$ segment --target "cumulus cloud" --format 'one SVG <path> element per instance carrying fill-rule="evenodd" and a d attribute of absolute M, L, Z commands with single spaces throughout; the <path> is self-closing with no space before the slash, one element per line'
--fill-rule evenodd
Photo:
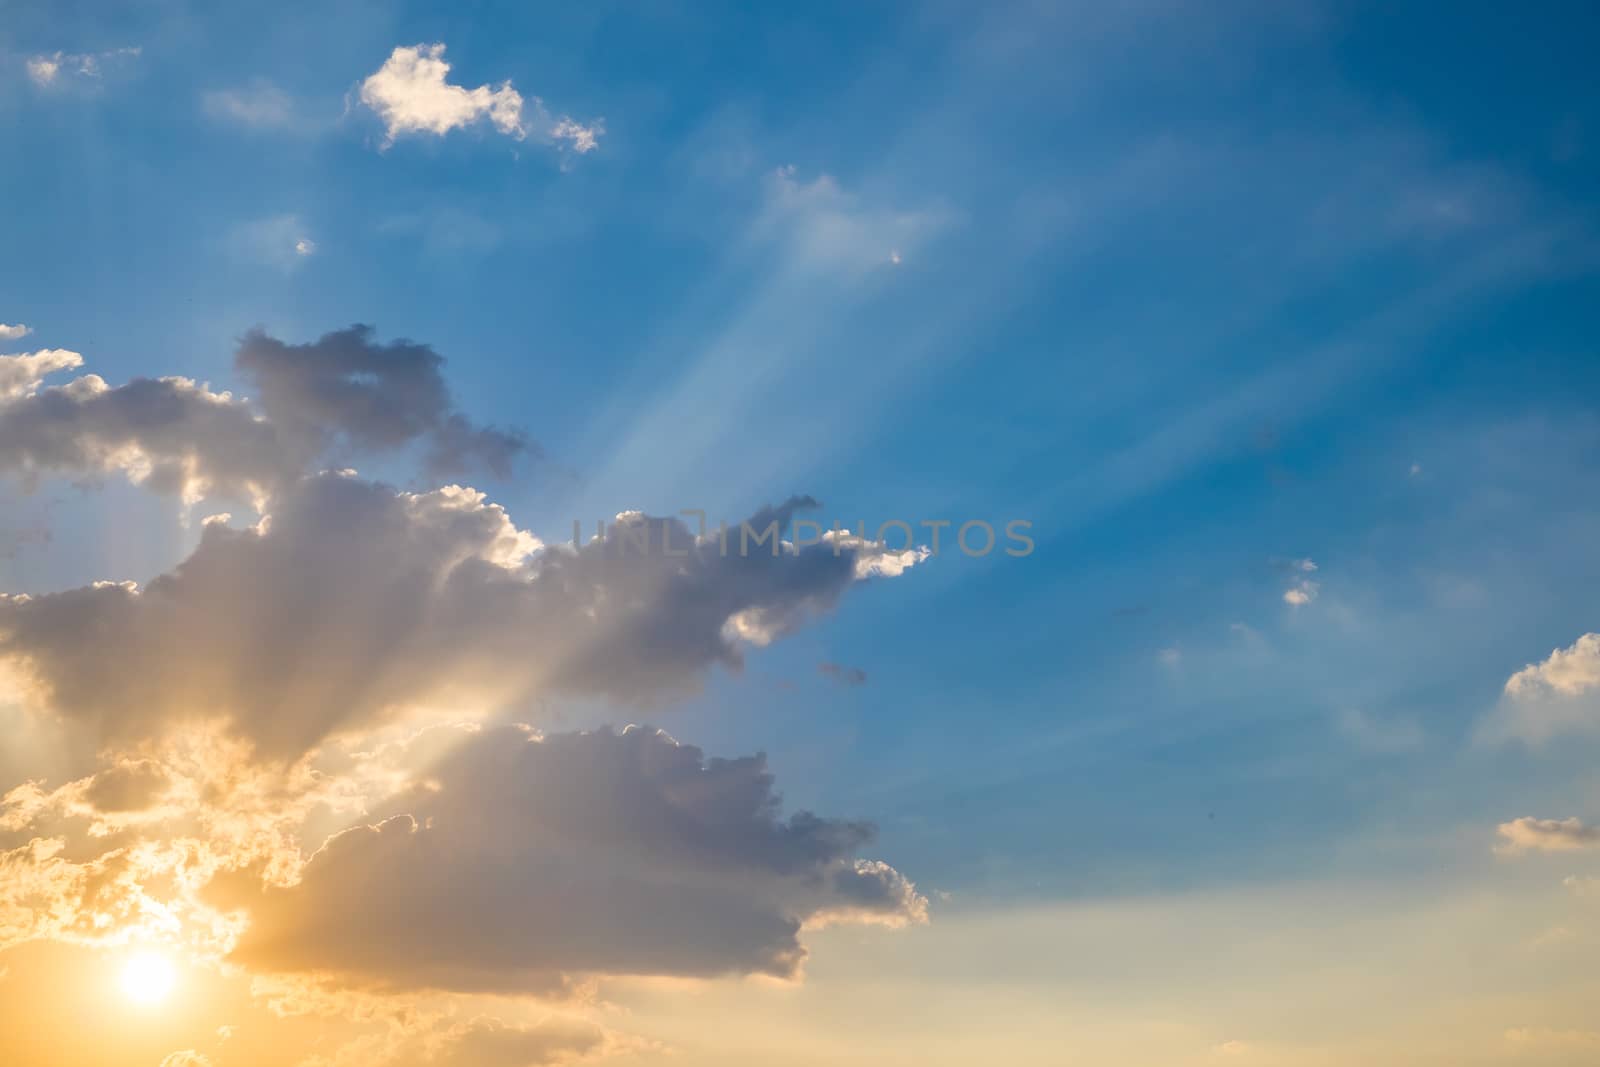
<path fill-rule="evenodd" d="M 0 323 L 0 341 L 7 340 L 16 340 L 29 335 L 32 331 L 30 327 L 22 324 L 10 324 Z"/>
<path fill-rule="evenodd" d="M 176 493 L 192 501 L 216 491 L 243 499 L 259 498 L 295 474 L 310 459 L 229 393 L 216 392 L 187 378 L 139 379 L 114 388 L 92 373 L 60 386 L 38 388 L 41 375 L 78 366 L 76 354 L 56 351 L 45 361 L 28 365 L 0 364 L 0 454 L 0 470 L 33 478 L 50 475 L 81 479 L 120 473 L 158 492 Z"/>
<path fill-rule="evenodd" d="M 180 494 L 189 502 L 215 494 L 260 504 L 334 450 L 367 454 L 421 443 L 429 472 L 450 477 L 485 468 L 504 475 L 532 446 L 522 434 L 477 426 L 456 410 L 442 375 L 443 358 L 427 346 L 406 341 L 378 343 L 370 327 L 356 325 L 307 344 L 288 344 L 255 329 L 243 339 L 234 359 L 237 370 L 259 390 L 260 406 L 185 378 L 138 379 L 114 388 L 92 373 L 57 387 L 40 388 L 44 376 L 81 366 L 81 356 L 64 350 L 47 350 L 28 356 L 0 356 L 0 469 L 32 478 L 49 475 L 80 479 L 120 473 L 154 491 Z"/>
<path fill-rule="evenodd" d="M 288 344 L 255 329 L 245 336 L 234 361 L 240 372 L 255 383 L 265 416 L 297 438 L 309 441 L 318 451 L 341 442 L 360 450 L 391 450 L 419 440 L 426 442 L 428 470 L 434 475 L 456 476 L 481 467 L 507 476 L 514 461 L 531 450 L 522 434 L 474 425 L 456 410 L 442 371 L 445 360 L 429 346 L 404 340 L 378 344 L 371 327 L 358 325 L 326 334 L 311 344 Z"/>
<path fill-rule="evenodd" d="M 0 666 L 10 664 L 34 702 L 113 737 L 142 736 L 174 722 L 222 721 L 275 756 L 296 756 L 332 734 L 433 705 L 480 712 L 518 704 L 544 691 L 599 695 L 638 705 L 696 691 L 708 667 L 740 668 L 743 644 L 765 645 L 831 608 L 886 549 L 869 544 L 742 551 L 737 534 L 726 550 L 715 531 L 699 539 L 679 521 L 631 514 L 583 546 L 542 546 L 477 491 L 453 487 L 415 495 L 339 474 L 309 478 L 280 494 L 269 517 L 248 530 L 208 523 L 191 558 L 146 588 L 109 582 L 37 597 L 0 597 Z M 751 530 L 782 529 L 805 500 L 795 500 L 752 516 Z"/>
<path fill-rule="evenodd" d="M 784 813 L 762 756 L 717 760 L 650 729 L 542 736 L 525 727 L 487 726 L 564 694 L 639 706 L 694 692 L 716 666 L 738 671 L 749 648 L 779 640 L 834 608 L 847 591 L 916 567 L 928 554 L 845 535 L 803 544 L 780 537 L 813 499 L 791 497 L 728 531 L 694 531 L 678 520 L 626 512 L 585 543 L 543 545 L 480 491 L 453 485 L 416 493 L 319 468 L 347 454 L 410 450 L 433 471 L 503 466 L 530 448 L 520 436 L 480 427 L 456 409 L 433 349 L 407 341 L 381 343 L 359 325 L 300 345 L 252 331 L 235 354 L 250 400 L 181 378 L 137 379 L 115 388 L 91 373 L 51 386 L 48 375 L 79 370 L 78 354 L 57 349 L 0 358 L 0 471 L 81 479 L 119 472 L 159 492 L 246 495 L 260 512 L 254 521 L 208 518 L 189 557 L 147 584 L 104 582 L 38 595 L 0 594 L 0 670 L 8 703 L 58 734 L 62 782 L 25 781 L 0 796 L 0 949 L 41 939 L 96 948 L 152 941 L 214 963 L 230 953 L 257 977 L 320 990 L 324 976 L 341 974 L 379 1000 L 399 989 L 525 993 L 596 975 L 797 975 L 806 930 L 844 922 L 901 926 L 926 920 L 926 901 L 893 866 L 860 854 L 874 836 L 868 823 Z M 584 1022 L 528 1025 L 452 1015 L 362 1038 L 317 1064 L 540 1064 L 606 1052 L 613 1036 Z"/>
<path fill-rule="evenodd" d="M 47 349 L 28 354 L 0 356 L 0 402 L 32 395 L 45 378 L 53 374 L 80 367 L 83 361 L 80 354 L 62 349 Z"/>
<path fill-rule="evenodd" d="M 799 934 L 808 923 L 869 920 L 897 926 L 925 920 L 926 902 L 893 868 L 854 856 L 874 835 L 868 824 L 825 819 L 803 812 L 784 818 L 763 758 L 711 759 L 657 731 L 642 728 L 542 737 L 504 726 L 477 734 L 431 769 L 426 782 L 380 807 L 391 816 L 334 836 L 308 862 L 298 883 L 245 898 L 252 920 L 231 958 L 253 969 L 325 973 L 382 986 L 507 991 L 552 987 L 575 975 L 796 975 L 805 955 Z"/>
<path fill-rule="evenodd" d="M 569 116 L 552 117 L 538 97 L 527 100 L 507 80 L 494 88 L 484 84 L 470 89 L 448 82 L 451 66 L 443 57 L 443 43 L 396 47 L 380 69 L 362 82 L 360 101 L 377 114 L 385 124 L 385 145 L 391 145 L 399 136 L 426 134 L 442 136 L 455 129 L 469 127 L 487 120 L 498 132 L 521 141 L 531 136 L 546 143 L 557 144 L 581 154 L 594 150 L 603 131 L 602 123 L 580 124 Z"/>
<path fill-rule="evenodd" d="M 1600 848 L 1600 827 L 1591 826 L 1574 817 L 1561 820 L 1523 817 L 1500 825 L 1496 830 L 1503 840 L 1497 850 L 1508 855 L 1533 851 L 1548 852 L 1566 852 Z"/>
<path fill-rule="evenodd" d="M 1490 740 L 1516 739 L 1536 744 L 1566 733 L 1600 730 L 1600 634 L 1586 633 L 1566 649 L 1555 649 L 1544 661 L 1526 666 L 1507 679 L 1500 704 L 1483 725 L 1481 735 Z"/>

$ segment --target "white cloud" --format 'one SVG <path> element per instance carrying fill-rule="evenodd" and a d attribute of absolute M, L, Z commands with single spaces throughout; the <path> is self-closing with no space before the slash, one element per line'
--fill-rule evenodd
<path fill-rule="evenodd" d="M 1316 599 L 1320 587 L 1319 583 L 1306 579 L 1301 579 L 1283 593 L 1283 601 L 1291 606 L 1298 607 L 1308 605 Z"/>
<path fill-rule="evenodd" d="M 136 57 L 141 54 L 141 47 L 127 47 L 94 53 L 75 54 L 58 51 L 54 53 L 31 56 L 26 62 L 26 70 L 31 80 L 38 86 L 47 88 L 58 84 L 62 73 L 87 78 L 100 77 L 102 61 L 125 57 Z"/>
<path fill-rule="evenodd" d="M 603 131 L 603 121 L 584 125 L 567 116 L 553 118 L 538 98 L 525 99 L 508 80 L 494 87 L 482 85 L 469 89 L 447 81 L 451 66 L 443 57 L 444 43 L 396 47 L 380 69 L 362 82 L 359 99 L 385 122 L 385 146 L 403 135 L 431 134 L 439 136 L 487 120 L 499 133 L 521 140 L 530 137 L 584 154 L 594 150 Z"/>
<path fill-rule="evenodd" d="M 1320 584 L 1308 576 L 1318 570 L 1318 565 L 1310 558 L 1301 558 L 1290 561 L 1289 568 L 1297 577 L 1293 580 L 1291 587 L 1284 592 L 1282 598 L 1285 603 L 1296 608 L 1307 605 L 1315 600 L 1319 592 Z"/>
<path fill-rule="evenodd" d="M 297 254 L 303 257 L 312 255 L 316 250 L 316 243 L 307 238 L 301 238 L 294 244 L 294 249 Z"/>
<path fill-rule="evenodd" d="M 47 56 L 38 56 L 30 58 L 25 65 L 31 79 L 38 85 L 47 86 L 54 82 L 60 70 L 60 53 L 53 57 Z"/>
<path fill-rule="evenodd" d="M 1506 694 L 1514 698 L 1551 694 L 1577 696 L 1600 686 L 1600 634 L 1586 633 L 1567 649 L 1555 649 L 1543 663 L 1529 665 L 1512 675 L 1505 685 Z"/>
<path fill-rule="evenodd" d="M 557 142 L 566 141 L 572 149 L 582 155 L 598 148 L 598 139 L 604 132 L 603 120 L 597 120 L 586 127 L 567 117 L 563 117 L 555 123 L 550 135 Z"/>
<path fill-rule="evenodd" d="M 1496 831 L 1504 840 L 1496 849 L 1503 854 L 1513 855 L 1531 851 L 1552 852 L 1568 852 L 1600 848 L 1600 827 L 1588 825 L 1576 817 L 1560 820 L 1523 817 L 1500 825 Z"/>
<path fill-rule="evenodd" d="M 17 340 L 29 335 L 32 331 L 30 327 L 22 324 L 10 324 L 0 323 L 0 340 Z"/>
<path fill-rule="evenodd" d="M 78 353 L 62 349 L 45 349 L 29 354 L 0 356 L 0 402 L 32 395 L 47 376 L 62 371 L 76 369 L 82 365 L 82 357 Z"/>
<path fill-rule="evenodd" d="M 1537 745 L 1563 733 L 1600 731 L 1600 645 L 1600 633 L 1586 633 L 1569 647 L 1555 649 L 1545 660 L 1525 666 L 1506 681 L 1501 701 L 1480 728 L 1480 737 L 1492 741 L 1516 739 Z"/>

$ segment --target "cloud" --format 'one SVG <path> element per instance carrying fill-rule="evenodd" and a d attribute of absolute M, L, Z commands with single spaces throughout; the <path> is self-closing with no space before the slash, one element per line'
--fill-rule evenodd
<path fill-rule="evenodd" d="M 201 94 L 201 105 L 204 112 L 215 119 L 257 129 L 288 129 L 298 124 L 293 99 L 281 88 L 265 80 L 256 80 L 246 87 L 208 90 Z"/>
<path fill-rule="evenodd" d="M 1529 665 L 1512 675 L 1505 685 L 1507 695 L 1517 698 L 1549 695 L 1576 696 L 1600 687 L 1600 634 L 1586 633 L 1567 649 L 1555 649 L 1543 663 Z"/>
<path fill-rule="evenodd" d="M 715 530 L 699 540 L 679 521 L 631 515 L 582 547 L 542 546 L 480 493 L 455 486 L 417 495 L 331 473 L 283 489 L 264 521 L 246 530 L 208 523 L 191 557 L 141 590 L 130 583 L 106 583 L 34 597 L 0 597 L 0 664 L 18 672 L 30 703 L 91 726 L 103 737 L 129 739 L 190 722 L 221 722 L 272 757 L 293 758 L 331 736 L 431 707 L 454 707 L 460 715 L 514 707 L 547 691 L 602 696 L 638 706 L 696 692 L 708 667 L 740 668 L 743 644 L 765 645 L 831 608 L 888 549 L 868 544 L 741 553 L 737 532 L 725 555 Z M 749 519 L 752 531 L 784 526 L 804 501 L 793 501 Z"/>
<path fill-rule="evenodd" d="M 492 1018 L 480 1017 L 449 1028 L 429 1043 L 431 1047 L 424 1062 L 441 1067 L 533 1067 L 595 1052 L 603 1047 L 606 1036 L 600 1028 L 590 1023 L 567 1021 L 547 1021 L 532 1026 L 509 1024 Z"/>
<path fill-rule="evenodd" d="M 119 473 L 158 492 L 179 494 L 192 501 L 215 491 L 250 500 L 293 477 L 309 457 L 227 392 L 219 393 L 185 378 L 141 379 L 113 388 L 97 375 L 86 375 L 61 386 L 37 389 L 39 376 L 78 366 L 76 354 L 55 351 L 48 360 L 30 365 L 0 364 L 0 377 L 8 383 L 0 389 L 0 470 L 34 478 L 46 475 L 87 478 Z"/>
<path fill-rule="evenodd" d="M 1293 572 L 1302 576 L 1296 578 L 1290 588 L 1283 593 L 1283 601 L 1293 607 L 1300 607 L 1308 605 L 1316 599 L 1321 584 L 1305 576 L 1318 570 L 1317 564 L 1309 559 L 1292 560 L 1290 566 Z"/>
<path fill-rule="evenodd" d="M 767 173 L 765 180 L 765 204 L 755 229 L 760 236 L 787 241 L 797 262 L 814 268 L 868 270 L 899 264 L 905 254 L 909 254 L 950 223 L 949 213 L 938 209 L 910 211 L 888 209 L 867 203 L 860 195 L 846 191 L 832 175 L 822 173 L 808 181 L 800 179 L 796 166 L 786 165 Z"/>
<path fill-rule="evenodd" d="M 873 836 L 871 826 L 800 813 L 782 818 L 763 757 L 706 760 L 700 750 L 645 728 L 540 737 L 517 727 L 500 727 L 473 736 L 429 771 L 427 781 L 379 807 L 388 817 L 334 836 L 309 860 L 298 883 L 247 897 L 251 921 L 231 959 L 253 969 L 329 973 L 372 985 L 508 992 L 554 987 L 577 975 L 796 976 L 805 954 L 799 935 L 806 924 L 864 921 L 899 926 L 925 920 L 927 903 L 889 866 L 854 858 Z"/>
<path fill-rule="evenodd" d="M 1479 736 L 1492 741 L 1515 739 L 1537 745 L 1563 733 L 1592 732 L 1600 728 L 1600 634 L 1586 633 L 1566 649 L 1555 649 L 1543 662 L 1527 665 L 1507 679 L 1501 701 L 1481 727 Z"/>
<path fill-rule="evenodd" d="M 94 53 L 73 53 L 57 52 L 32 56 L 26 62 L 26 70 L 31 80 L 40 87 L 47 88 L 58 85 L 63 74 L 86 78 L 99 78 L 102 64 L 106 60 L 140 56 L 142 49 L 136 46 L 115 49 Z"/>
<path fill-rule="evenodd" d="M 288 344 L 256 329 L 246 334 L 235 357 L 236 368 L 256 384 L 264 413 L 293 436 L 315 442 L 318 451 L 341 442 L 360 450 L 394 449 L 419 440 L 426 442 L 428 471 L 436 476 L 456 476 L 481 468 L 507 477 L 515 460 L 531 451 L 531 444 L 519 433 L 475 426 L 456 410 L 442 371 L 445 360 L 429 346 L 402 339 L 385 344 L 375 342 L 372 327 L 358 325 L 326 334 L 311 344 Z"/>
<path fill-rule="evenodd" d="M 405 341 L 377 343 L 370 327 L 356 325 L 302 345 L 284 343 L 257 329 L 246 335 L 235 355 L 236 369 L 259 389 L 260 407 L 185 378 L 138 379 L 114 388 L 92 373 L 61 386 L 39 388 L 44 376 L 80 366 L 77 353 L 51 349 L 28 356 L 0 357 L 0 469 L 32 478 L 48 475 L 85 479 L 119 473 L 158 492 L 179 494 L 190 503 L 214 494 L 261 504 L 333 450 L 365 454 L 422 444 L 428 471 L 450 477 L 484 468 L 506 476 L 516 460 L 534 450 L 520 433 L 476 426 L 457 411 L 442 375 L 444 359 L 427 346 Z"/>
<path fill-rule="evenodd" d="M 840 684 L 853 687 L 863 685 L 868 681 L 868 674 L 860 668 L 831 662 L 823 662 L 818 665 L 818 671 L 822 676 Z"/>
<path fill-rule="evenodd" d="M 212 1061 L 204 1055 L 191 1049 L 174 1052 L 165 1057 L 161 1062 L 160 1067 L 212 1067 Z"/>
<path fill-rule="evenodd" d="M 239 258 L 251 263 L 273 267 L 290 273 L 301 266 L 307 253 L 302 248 L 314 249 L 314 244 L 307 235 L 307 225 L 297 214 L 288 213 L 241 223 L 233 227 L 226 238 L 232 253 Z"/>
<path fill-rule="evenodd" d="M 45 378 L 52 374 L 81 367 L 83 360 L 78 353 L 62 349 L 46 349 L 29 354 L 0 356 L 0 402 L 32 395 Z"/>
<path fill-rule="evenodd" d="M 0 341 L 17 340 L 29 335 L 32 331 L 30 327 L 20 324 L 10 324 L 0 323 Z"/>
<path fill-rule="evenodd" d="M 1600 848 L 1600 827 L 1587 825 L 1574 816 L 1563 820 L 1523 817 L 1500 825 L 1496 831 L 1505 840 L 1496 849 L 1504 854 L 1518 854 L 1531 851 L 1552 852 L 1566 852 Z"/>
<path fill-rule="evenodd" d="M 563 146 L 582 155 L 596 149 L 604 123 L 581 124 L 566 115 L 554 119 L 537 97 L 528 102 L 507 80 L 494 88 L 484 84 L 472 89 L 448 83 L 450 64 L 443 59 L 445 45 L 438 43 L 395 48 L 381 68 L 362 82 L 359 99 L 383 120 L 385 127 L 385 147 L 402 135 L 442 135 L 487 121 L 499 132 L 520 141 L 531 136 L 543 142 Z"/>

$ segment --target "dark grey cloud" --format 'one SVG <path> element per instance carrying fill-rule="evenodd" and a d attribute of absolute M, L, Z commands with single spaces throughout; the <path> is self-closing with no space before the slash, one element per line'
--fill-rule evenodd
<path fill-rule="evenodd" d="M 423 440 L 430 474 L 453 476 L 483 467 L 505 477 L 516 459 L 530 450 L 530 443 L 522 434 L 476 426 L 456 410 L 442 371 L 445 360 L 429 346 L 402 339 L 385 344 L 375 341 L 373 328 L 360 324 L 326 334 L 311 344 L 288 344 L 256 329 L 247 334 L 236 352 L 235 367 L 256 385 L 264 414 L 296 437 L 316 443 L 318 452 L 341 441 L 359 451 L 393 450 Z"/>
<path fill-rule="evenodd" d="M 699 540 L 677 520 L 630 516 L 587 545 L 542 547 L 478 492 L 452 487 L 415 495 L 347 476 L 323 474 L 282 489 L 269 516 L 250 530 L 210 524 L 190 558 L 144 587 L 105 583 L 38 597 L 0 597 L 0 664 L 16 668 L 33 703 L 91 727 L 111 741 L 147 737 L 179 723 L 220 719 L 270 757 L 295 758 L 335 733 L 362 729 L 425 705 L 473 713 L 509 708 L 545 692 L 594 695 L 640 706 L 696 691 L 711 665 L 739 669 L 745 646 L 773 641 L 833 606 L 850 586 L 899 554 L 861 542 L 741 553 L 735 543 L 725 556 L 715 533 Z M 757 513 L 750 525 L 784 522 L 806 500 L 799 499 Z M 634 531 L 675 546 L 680 555 L 635 548 Z"/>
<path fill-rule="evenodd" d="M 582 975 L 794 975 L 805 957 L 800 935 L 805 925 L 854 920 L 899 925 L 924 920 L 927 903 L 888 865 L 855 858 L 874 835 L 870 825 L 800 813 L 784 818 L 764 758 L 714 759 L 647 728 L 539 737 L 514 726 L 483 730 L 429 771 L 426 783 L 381 806 L 391 817 L 335 835 L 311 858 L 297 884 L 226 902 L 248 906 L 252 921 L 232 957 L 251 969 L 323 973 L 381 986 L 507 991 L 541 989 Z"/>
<path fill-rule="evenodd" d="M 30 478 L 58 476 L 79 480 L 121 473 L 155 491 L 197 498 L 214 493 L 244 499 L 263 497 L 298 475 L 314 454 L 302 444 L 286 437 L 231 396 L 182 378 L 138 379 L 114 388 L 95 375 L 87 375 L 66 384 L 0 398 L 0 470 Z"/>
<path fill-rule="evenodd" d="M 347 455 L 367 455 L 418 446 L 428 474 L 452 478 L 484 469 L 503 477 L 535 449 L 523 433 L 478 426 L 456 410 L 442 374 L 443 358 L 427 346 L 406 341 L 376 342 L 371 328 L 359 325 L 327 334 L 312 344 L 287 344 L 257 329 L 247 334 L 236 351 L 235 367 L 259 391 L 256 404 L 184 378 L 139 378 L 114 388 L 92 373 L 57 386 L 43 387 L 45 377 L 79 368 L 82 357 L 62 349 L 0 358 L 0 473 L 82 480 L 122 474 L 154 491 L 197 499 L 214 495 L 260 504 L 317 466 Z"/>

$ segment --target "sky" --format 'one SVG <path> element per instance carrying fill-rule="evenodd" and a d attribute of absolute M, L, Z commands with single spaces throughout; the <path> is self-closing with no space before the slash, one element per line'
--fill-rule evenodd
<path fill-rule="evenodd" d="M 0 1062 L 51 1067 L 432 1067 L 850 1065 L 1590 1065 L 1600 1059 L 1600 616 L 1600 217 L 1600 111 L 1592 7 L 1341 3 L 452 4 L 0 2 Z"/>

